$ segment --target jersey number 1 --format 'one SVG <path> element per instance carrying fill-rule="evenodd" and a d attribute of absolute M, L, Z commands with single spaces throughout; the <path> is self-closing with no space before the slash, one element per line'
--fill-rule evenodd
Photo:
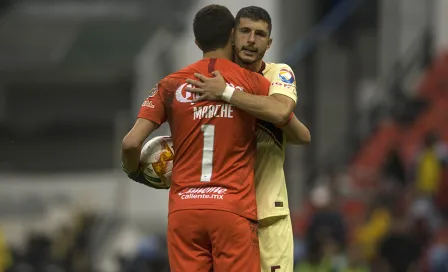
<path fill-rule="evenodd" d="M 204 139 L 203 137 L 203 142 L 202 167 L 201 182 L 210 182 L 212 174 L 213 162 L 214 134 L 215 136 L 215 126 L 213 125 L 202 125 L 201 130 L 203 133 Z"/>

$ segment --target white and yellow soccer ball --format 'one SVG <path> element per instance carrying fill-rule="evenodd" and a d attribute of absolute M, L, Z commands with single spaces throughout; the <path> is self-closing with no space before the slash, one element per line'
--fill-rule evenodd
<path fill-rule="evenodd" d="M 166 189 L 170 188 L 171 184 L 171 174 L 173 166 L 174 155 L 173 142 L 171 136 L 159 136 L 151 139 L 143 146 L 141 153 L 140 159 L 141 169 L 147 182 L 157 188 Z"/>

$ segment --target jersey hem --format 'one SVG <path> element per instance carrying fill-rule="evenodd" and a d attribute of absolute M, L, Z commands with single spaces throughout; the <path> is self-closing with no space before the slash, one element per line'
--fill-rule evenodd
<path fill-rule="evenodd" d="M 262 214 L 258 216 L 258 220 L 261 220 L 274 217 L 281 216 L 286 216 L 290 214 L 290 210 L 288 208 L 287 210 L 279 211 L 278 211 L 274 213 L 265 214 L 265 215 Z"/>
<path fill-rule="evenodd" d="M 162 122 L 159 120 L 153 120 L 156 118 L 152 118 L 141 115 L 138 115 L 137 118 L 138 120 L 138 118 L 147 120 L 152 122 L 156 124 L 160 127 L 160 125 L 164 122 Z"/>

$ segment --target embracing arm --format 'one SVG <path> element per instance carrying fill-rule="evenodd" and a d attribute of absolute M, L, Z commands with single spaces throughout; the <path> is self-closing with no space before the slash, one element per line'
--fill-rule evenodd
<path fill-rule="evenodd" d="M 211 73 L 216 77 L 209 78 L 197 73 L 195 75 L 200 81 L 197 80 L 187 79 L 187 83 L 194 85 L 186 88 L 186 90 L 199 95 L 194 101 L 202 101 L 206 100 L 213 101 L 222 99 L 243 110 L 259 119 L 267 121 L 280 126 L 287 136 L 289 141 L 294 144 L 306 144 L 310 142 L 311 138 L 309 130 L 292 113 L 295 106 L 295 101 L 288 96 L 280 93 L 275 93 L 269 96 L 264 96 L 251 94 L 236 90 L 226 85 L 225 81 L 219 71 Z M 283 85 L 294 94 L 296 89 L 289 89 L 293 85 L 280 83 L 279 84 Z"/>
<path fill-rule="evenodd" d="M 187 79 L 187 83 L 191 84 L 195 87 L 189 86 L 185 90 L 200 95 L 193 101 L 195 102 L 208 100 L 209 101 L 223 100 L 235 106 L 259 119 L 278 125 L 283 125 L 288 121 L 295 106 L 295 101 L 284 95 L 278 94 L 274 94 L 270 96 L 266 96 L 251 94 L 242 91 L 236 90 L 232 87 L 228 86 L 219 71 L 214 71 L 212 74 L 216 77 L 212 78 L 209 78 L 197 73 L 195 75 L 200 81 L 197 80 Z M 266 80 L 267 85 L 266 90 L 269 88 L 269 82 Z"/>
<path fill-rule="evenodd" d="M 306 126 L 294 115 L 293 115 L 291 119 L 285 126 L 281 127 L 282 131 L 286 134 L 288 142 L 292 144 L 297 145 L 307 144 L 311 142 L 311 136 L 310 132 Z"/>
<path fill-rule="evenodd" d="M 243 110 L 257 118 L 266 121 L 270 122 L 274 124 L 282 125 L 286 123 L 289 119 L 292 112 L 295 106 L 295 102 L 293 100 L 286 96 L 278 94 L 274 94 L 270 96 L 264 96 L 251 94 L 240 91 L 235 91 L 231 97 L 229 102 L 233 105 Z"/>

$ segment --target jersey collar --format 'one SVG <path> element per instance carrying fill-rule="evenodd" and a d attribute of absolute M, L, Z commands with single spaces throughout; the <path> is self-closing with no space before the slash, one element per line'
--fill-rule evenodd
<path fill-rule="evenodd" d="M 264 71 L 266 67 L 266 63 L 263 61 L 262 60 L 262 65 L 259 71 L 257 72 L 263 75 L 263 71 Z"/>

